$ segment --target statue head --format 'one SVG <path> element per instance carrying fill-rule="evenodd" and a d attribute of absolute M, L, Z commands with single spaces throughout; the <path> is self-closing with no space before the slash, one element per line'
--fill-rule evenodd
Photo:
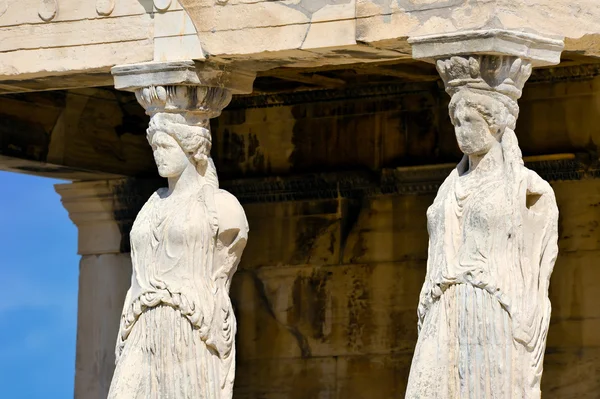
<path fill-rule="evenodd" d="M 437 61 L 436 66 L 444 82 L 447 91 L 452 97 L 450 104 L 450 116 L 455 128 L 457 140 L 461 151 L 467 155 L 476 155 L 486 153 L 496 142 L 501 141 L 506 130 L 514 131 L 519 110 L 517 101 L 521 96 L 524 85 L 532 70 L 531 63 L 514 56 L 480 55 L 471 56 L 456 56 Z"/>
<path fill-rule="evenodd" d="M 208 126 L 208 120 L 202 119 L 195 121 L 186 120 L 185 115 L 173 113 L 157 113 L 152 116 L 147 133 L 147 138 L 152 148 L 155 161 L 160 175 L 166 178 L 179 176 L 188 166 L 193 165 L 203 175 L 209 165 L 214 167 L 210 161 L 211 135 Z"/>
<path fill-rule="evenodd" d="M 511 99 L 498 93 L 472 90 L 466 88 L 459 91 L 453 95 L 449 108 L 451 120 L 455 128 L 455 133 L 459 147 L 465 155 L 479 155 L 487 153 L 495 143 L 500 141 L 506 129 L 515 129 L 516 117 L 513 112 L 518 112 L 518 109 Z"/>

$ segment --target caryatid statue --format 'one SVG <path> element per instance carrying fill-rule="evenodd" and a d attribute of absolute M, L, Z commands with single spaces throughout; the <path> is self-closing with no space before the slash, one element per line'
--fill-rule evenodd
<path fill-rule="evenodd" d="M 451 97 L 449 109 L 457 140 L 464 157 L 444 182 L 427 213 L 429 240 L 427 269 L 418 307 L 419 336 L 412 363 L 406 397 L 426 399 L 488 398 L 509 399 L 539 398 L 544 352 L 551 310 L 548 294 L 549 281 L 557 255 L 557 229 L 558 211 L 554 194 L 549 184 L 524 165 L 514 130 L 519 110 L 517 102 L 524 84 L 531 72 L 531 64 L 515 56 L 475 55 L 451 57 L 437 61 L 437 68 Z"/>
<path fill-rule="evenodd" d="M 116 351 L 117 363 L 108 398 L 113 399 L 231 399 L 234 378 L 236 323 L 229 295 L 230 283 L 246 244 L 248 227 L 244 211 L 234 196 L 219 188 L 216 170 L 210 155 L 211 141 L 209 118 L 218 115 L 231 99 L 231 93 L 216 87 L 178 85 L 174 86 L 150 86 L 136 90 L 136 96 L 151 117 L 147 135 L 160 175 L 168 179 L 168 186 L 155 192 L 140 211 L 131 229 L 132 284 L 125 299 Z"/>

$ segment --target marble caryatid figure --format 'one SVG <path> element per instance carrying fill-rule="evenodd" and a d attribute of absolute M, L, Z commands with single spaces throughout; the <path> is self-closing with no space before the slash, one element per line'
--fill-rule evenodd
<path fill-rule="evenodd" d="M 406 398 L 489 398 L 508 399 L 539 398 L 543 359 L 551 309 L 548 294 L 549 281 L 557 255 L 557 227 L 558 211 L 552 188 L 534 172 L 525 167 L 514 130 L 519 110 L 517 102 L 524 84 L 531 72 L 531 64 L 516 57 L 488 55 L 451 57 L 437 62 L 437 67 L 451 96 L 450 113 L 458 144 L 465 156 L 444 182 L 427 213 L 429 244 L 426 278 L 421 292 L 418 310 L 419 337 L 412 363 Z"/>
<path fill-rule="evenodd" d="M 247 239 L 248 227 L 244 211 L 234 196 L 219 188 L 216 170 L 210 155 L 211 135 L 208 124 L 211 110 L 221 110 L 232 97 L 220 89 L 195 86 L 152 86 L 136 91 L 137 96 L 151 118 L 147 134 L 160 175 L 168 179 L 168 187 L 155 192 L 140 211 L 131 230 L 132 283 L 124 305 L 116 350 L 117 364 L 108 397 L 112 399 L 227 399 L 231 398 L 235 368 L 235 341 L 236 323 L 229 295 L 230 282 L 238 264 Z"/>

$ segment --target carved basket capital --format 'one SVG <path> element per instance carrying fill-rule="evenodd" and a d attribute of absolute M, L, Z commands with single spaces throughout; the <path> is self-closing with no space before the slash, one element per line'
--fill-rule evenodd
<path fill-rule="evenodd" d="M 116 89 L 135 92 L 137 99 L 149 115 L 161 112 L 195 114 L 202 118 L 208 119 L 218 116 L 224 107 L 228 105 L 233 94 L 251 93 L 255 74 L 247 71 L 231 70 L 223 66 L 193 61 L 180 61 L 182 62 L 149 63 L 115 66 L 111 71 L 114 77 Z"/>
<path fill-rule="evenodd" d="M 217 87 L 178 85 L 168 85 L 164 86 L 150 86 L 134 90 L 138 101 L 145 109 L 147 114 L 151 116 L 158 112 L 193 114 L 202 119 L 210 119 L 218 116 L 231 100 L 232 95 L 230 91 L 226 89 Z"/>
<path fill-rule="evenodd" d="M 523 88 L 532 71 L 532 63 L 528 60 L 524 60 L 515 56 L 505 55 L 494 55 L 477 54 L 465 56 L 455 56 L 437 60 L 436 67 L 445 84 L 446 90 L 451 96 L 463 88 L 468 88 L 480 91 L 493 91 L 505 95 L 515 101 L 521 97 Z"/>
<path fill-rule="evenodd" d="M 218 116 L 231 100 L 233 94 L 251 93 L 255 74 L 250 72 L 227 69 L 225 66 L 193 61 L 181 61 L 179 62 L 158 62 L 116 66 L 111 69 L 113 75 L 116 89 L 134 92 L 138 101 L 145 109 L 147 114 L 152 116 L 158 113 L 174 113 L 181 114 L 191 121 L 206 120 Z"/>

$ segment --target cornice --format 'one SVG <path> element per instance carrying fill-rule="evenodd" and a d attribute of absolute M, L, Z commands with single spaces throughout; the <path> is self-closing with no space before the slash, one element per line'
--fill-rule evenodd
<path fill-rule="evenodd" d="M 232 193 L 243 203 L 260 203 L 359 197 L 390 194 L 405 195 L 430 195 L 436 193 L 440 185 L 456 165 L 452 163 L 443 164 L 390 168 L 385 168 L 379 172 L 359 171 L 316 173 L 288 176 L 223 180 L 220 187 Z M 62 197 L 63 204 L 68 211 L 72 220 L 79 226 L 105 221 L 115 221 L 125 232 L 149 196 L 160 187 L 165 186 L 166 182 L 159 178 L 148 179 L 129 178 L 103 181 L 85 182 L 57 185 L 56 190 Z M 596 163 L 591 164 L 583 159 L 572 154 L 558 154 L 556 155 L 524 158 L 526 166 L 550 182 L 583 180 L 600 178 L 600 164 Z"/>
<path fill-rule="evenodd" d="M 350 86 L 339 89 L 331 89 L 309 90 L 268 94 L 234 96 L 230 104 L 226 110 L 252 108 L 262 108 L 300 104 L 305 103 L 329 101 L 385 96 L 391 96 L 424 91 L 438 90 L 438 84 L 435 82 L 424 82 L 392 83 Z"/>
<path fill-rule="evenodd" d="M 236 196 L 240 202 L 244 204 L 344 198 L 358 198 L 389 194 L 404 195 L 434 195 L 443 181 L 455 166 L 455 164 L 433 165 L 384 169 L 380 172 L 372 172 L 358 171 L 338 173 L 321 173 L 282 177 L 271 177 L 252 179 L 243 179 L 223 181 L 221 186 Z M 537 173 L 546 180 L 551 182 L 600 178 L 600 164 L 589 165 L 572 154 L 560 154 L 546 157 L 533 157 L 525 159 L 526 166 Z"/>
<path fill-rule="evenodd" d="M 535 69 L 528 81 L 530 83 L 550 83 L 559 81 L 580 80 L 591 79 L 600 76 L 600 63 L 595 63 L 591 64 L 585 64 L 551 68 Z"/>

